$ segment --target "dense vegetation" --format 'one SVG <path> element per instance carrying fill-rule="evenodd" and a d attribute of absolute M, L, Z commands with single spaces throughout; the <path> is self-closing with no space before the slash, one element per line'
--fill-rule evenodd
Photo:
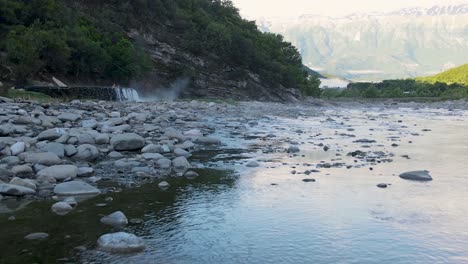
<path fill-rule="evenodd" d="M 440 82 L 450 84 L 456 83 L 461 84 L 468 85 L 468 64 L 464 64 L 464 65 L 449 70 L 436 75 L 427 77 L 417 78 L 417 80 L 425 82 L 432 83 Z"/>
<path fill-rule="evenodd" d="M 468 86 L 461 84 L 449 84 L 438 82 L 433 84 L 429 83 L 419 82 L 415 80 L 407 79 L 409 80 L 386 80 L 380 83 L 350 83 L 346 89 L 325 89 L 322 94 L 322 98 L 336 98 L 340 97 L 359 98 L 391 98 L 414 97 L 438 97 L 444 99 L 457 99 L 468 98 Z"/>
<path fill-rule="evenodd" d="M 6 52 L 7 56 L 2 63 L 11 65 L 17 82 L 24 83 L 30 78 L 44 74 L 55 74 L 77 78 L 128 81 L 142 78 L 155 67 L 145 49 L 144 44 L 127 40 L 126 33 L 133 29 L 154 34 L 165 42 L 170 43 L 189 53 L 258 74 L 268 85 L 301 88 L 306 95 L 319 95 L 319 81 L 316 76 L 311 76 L 303 69 L 301 57 L 297 49 L 279 35 L 259 32 L 254 22 L 243 20 L 230 0 L 100 0 L 0 0 L 0 49 Z M 178 73 L 184 73 L 183 69 L 173 69 Z"/>

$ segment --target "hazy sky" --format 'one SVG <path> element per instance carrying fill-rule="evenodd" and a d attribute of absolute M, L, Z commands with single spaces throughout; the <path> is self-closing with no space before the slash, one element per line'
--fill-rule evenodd
<path fill-rule="evenodd" d="M 242 15 L 251 18 L 270 16 L 298 16 L 304 14 L 318 14 L 334 16 L 347 14 L 357 12 L 382 11 L 391 11 L 407 7 L 422 6 L 430 6 L 451 3 L 468 3 L 468 0 L 232 0 L 236 6 L 240 9 Z"/>

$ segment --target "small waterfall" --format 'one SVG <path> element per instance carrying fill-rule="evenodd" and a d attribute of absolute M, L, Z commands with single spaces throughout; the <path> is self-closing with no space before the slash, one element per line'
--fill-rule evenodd
<path fill-rule="evenodd" d="M 115 88 L 116 92 L 116 100 L 120 102 L 142 102 L 142 100 L 139 96 L 138 92 L 135 89 L 131 88 Z"/>

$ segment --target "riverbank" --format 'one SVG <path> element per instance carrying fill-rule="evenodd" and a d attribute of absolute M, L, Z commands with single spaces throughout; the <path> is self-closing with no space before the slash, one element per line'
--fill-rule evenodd
<path fill-rule="evenodd" d="M 162 215 L 176 204 L 178 199 L 198 194 L 200 189 L 210 194 L 237 189 L 238 181 L 244 182 L 242 198 L 257 194 L 248 191 L 253 185 L 273 195 L 279 190 L 288 193 L 316 182 L 324 188 L 334 179 L 352 184 L 343 178 L 346 174 L 361 175 L 353 180 L 372 191 L 380 183 L 407 186 L 397 181 L 394 176 L 406 171 L 429 169 L 438 179 L 442 169 L 421 160 L 428 146 L 420 144 L 434 140 L 433 136 L 451 132 L 443 131 L 446 121 L 451 126 L 462 123 L 466 118 L 466 102 L 406 103 L 391 101 L 352 101 L 344 102 L 312 100 L 297 104 L 246 102 L 169 101 L 165 102 L 141 103 L 84 102 L 50 103 L 14 102 L 2 99 L 0 118 L 1 175 L 3 198 L 0 202 L 2 225 L 9 227 L 8 239 L 19 242 L 33 257 L 43 259 L 44 242 L 31 243 L 23 241 L 23 237 L 34 232 L 46 232 L 60 253 L 52 256 L 49 260 L 75 256 L 75 248 L 94 259 L 98 259 L 101 253 L 93 251 L 98 237 L 115 229 L 104 227 L 98 220 L 103 216 L 119 210 L 140 224 L 130 225 L 124 230 L 146 237 L 151 222 L 147 215 Z M 75 196 L 79 206 L 64 216 L 57 215 L 50 210 L 53 203 L 63 200 L 65 196 Z M 71 186 L 56 188 L 71 182 L 86 182 L 86 188 Z M 100 195 L 82 202 L 80 191 L 87 194 Z M 202 207 L 210 203 L 211 199 L 197 200 L 196 205 Z M 59 229 L 52 228 L 61 221 L 66 221 Z M 324 195 L 333 196 L 335 192 L 327 189 Z M 58 245 L 64 241 L 71 241 L 64 247 Z M 464 157 L 459 149 L 454 155 Z M 78 226 L 75 233 L 71 226 Z M 22 260 L 30 260 L 26 254 Z M 455 163 L 447 166 L 457 168 Z M 148 251 L 153 248 L 150 242 Z"/>

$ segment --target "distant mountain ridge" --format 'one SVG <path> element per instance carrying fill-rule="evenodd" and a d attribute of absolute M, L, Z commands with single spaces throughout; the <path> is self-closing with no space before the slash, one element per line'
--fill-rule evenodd
<path fill-rule="evenodd" d="M 327 73 L 353 80 L 368 80 L 373 81 L 386 79 L 409 78 L 434 74 L 465 63 L 468 56 L 468 4 L 458 4 L 443 6 L 439 5 L 428 8 L 408 8 L 386 13 L 362 13 L 339 17 L 333 17 L 317 15 L 305 15 L 294 18 L 264 18 L 257 20 L 257 24 L 262 31 L 278 33 L 297 46 L 303 57 L 303 62 L 312 69 L 321 73 Z"/>

